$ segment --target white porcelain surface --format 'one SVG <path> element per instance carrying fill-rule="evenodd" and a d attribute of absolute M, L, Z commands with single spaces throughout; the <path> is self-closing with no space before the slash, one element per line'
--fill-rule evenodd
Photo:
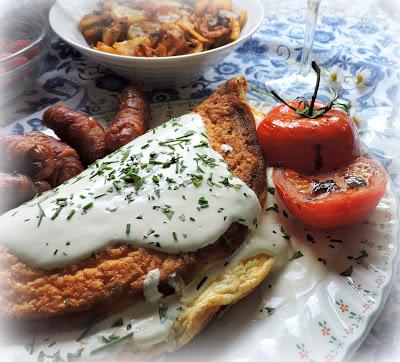
<path fill-rule="evenodd" d="M 389 184 L 386 194 L 374 212 L 360 224 L 329 231 L 323 231 L 306 227 L 289 214 L 287 218 L 283 212 L 285 208 L 281 200 L 269 194 L 267 207 L 277 203 L 279 214 L 272 210 L 266 211 L 268 217 L 274 218 L 276 225 L 266 237 L 266 242 L 270 241 L 275 230 L 279 235 L 281 225 L 291 237 L 287 242 L 287 257 L 300 250 L 304 256 L 291 261 L 282 269 L 276 269 L 255 292 L 235 305 L 221 318 L 214 321 L 185 348 L 156 361 L 173 362 L 201 362 L 205 361 L 220 362 L 289 362 L 294 361 L 333 362 L 346 361 L 351 357 L 368 333 L 384 305 L 394 278 L 398 245 L 399 228 L 397 200 L 392 185 Z M 59 350 L 64 358 L 68 351 L 69 342 L 81 333 L 80 329 L 67 334 L 61 329 L 51 336 L 51 341 L 57 341 L 56 345 L 41 341 L 48 335 L 39 335 L 35 354 L 28 356 L 24 346 L 31 342 L 33 332 L 27 327 L 17 331 L 4 324 L 0 324 L 0 361 L 9 361 L 10 354 L 21 356 L 16 362 L 36 362 L 40 350 L 51 356 Z M 193 107 L 193 102 L 181 101 L 164 104 L 152 104 L 153 121 L 152 127 L 169 118 L 183 114 Z M 13 340 L 12 344 L 4 346 L 3 336 Z M 120 362 L 109 354 L 106 362 Z M 351 276 L 342 275 L 351 265 L 352 269 Z M 268 111 L 261 103 L 255 105 Z M 108 119 L 110 114 L 104 113 L 104 119 Z M 310 241 L 307 235 L 311 235 L 315 241 Z M 20 121 L 28 128 L 25 121 Z"/>
<path fill-rule="evenodd" d="M 170 57 L 158 58 L 150 58 L 123 56 L 105 53 L 90 48 L 78 28 L 79 21 L 86 14 L 96 9 L 97 1 L 89 0 L 58 0 L 51 10 L 49 17 L 50 25 L 58 36 L 78 50 L 95 61 L 124 76 L 136 81 L 143 81 L 146 86 L 152 86 L 165 87 L 189 84 L 200 78 L 205 71 L 222 60 L 253 34 L 261 24 L 264 17 L 264 10 L 259 0 L 244 0 L 235 2 L 236 11 L 244 8 L 248 13 L 248 21 L 241 34 L 240 38 L 234 42 L 218 48 L 201 53 Z"/>

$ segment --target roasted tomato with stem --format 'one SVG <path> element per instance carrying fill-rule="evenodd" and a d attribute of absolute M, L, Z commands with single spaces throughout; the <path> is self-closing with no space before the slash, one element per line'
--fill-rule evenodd
<path fill-rule="evenodd" d="M 325 105 L 320 102 L 316 101 L 320 80 L 320 69 L 314 61 L 312 65 L 317 74 L 317 82 L 311 102 L 302 97 L 293 102 L 286 102 L 273 91 L 271 93 L 275 98 L 283 103 L 271 111 L 265 118 L 257 129 L 258 137 L 264 150 L 267 164 L 271 166 L 280 166 L 290 168 L 302 173 L 309 174 L 315 172 L 334 170 L 352 161 L 360 155 L 360 143 L 355 125 L 348 113 L 348 105 L 337 102 L 339 96 L 335 96 L 333 100 Z"/>
<path fill-rule="evenodd" d="M 385 192 L 388 179 L 387 173 L 378 163 L 368 157 L 359 157 L 351 163 L 336 170 L 312 175 L 303 175 L 291 169 L 279 168 L 273 168 L 273 180 L 277 192 L 292 214 L 307 225 L 322 229 L 329 229 L 354 224 L 360 222 L 374 210 Z"/>

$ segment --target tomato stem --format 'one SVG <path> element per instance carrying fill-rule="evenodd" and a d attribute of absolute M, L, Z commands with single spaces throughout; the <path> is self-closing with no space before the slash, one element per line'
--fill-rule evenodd
<path fill-rule="evenodd" d="M 317 76 L 316 87 L 315 85 L 314 93 L 311 100 L 311 103 L 308 110 L 307 116 L 310 117 L 313 115 L 314 107 L 315 102 L 317 97 L 318 92 L 320 83 L 320 78 L 321 70 L 317 63 L 313 60 L 311 64 L 312 67 L 315 72 L 316 72 Z"/>
<path fill-rule="evenodd" d="M 287 106 L 294 111 L 298 110 L 294 107 L 290 105 L 273 90 L 271 90 L 271 94 L 274 95 L 272 96 Z"/>
<path fill-rule="evenodd" d="M 351 105 L 349 102 L 348 104 L 337 102 L 340 97 L 340 95 L 333 91 L 333 99 L 329 103 L 322 107 L 314 110 L 314 106 L 316 101 L 319 89 L 320 83 L 321 74 L 321 70 L 318 64 L 314 61 L 312 61 L 312 69 L 316 72 L 317 76 L 316 84 L 312 98 L 310 103 L 305 97 L 296 97 L 297 104 L 297 108 L 291 105 L 281 97 L 272 89 L 270 93 L 264 92 L 254 87 L 250 88 L 255 92 L 272 97 L 276 100 L 284 104 L 291 109 L 297 114 L 304 118 L 315 119 L 323 115 L 333 108 L 339 108 L 348 115 L 351 113 L 349 112 Z"/>

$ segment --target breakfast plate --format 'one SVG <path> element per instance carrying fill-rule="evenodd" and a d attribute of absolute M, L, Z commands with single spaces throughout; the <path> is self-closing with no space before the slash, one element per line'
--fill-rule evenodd
<path fill-rule="evenodd" d="M 261 286 L 252 295 L 235 305 L 191 343 L 180 351 L 166 356 L 166 360 L 175 361 L 196 360 L 231 361 L 286 360 L 319 361 L 338 361 L 350 358 L 369 330 L 384 304 L 394 275 L 398 243 L 398 207 L 393 185 L 389 184 L 385 196 L 373 214 L 358 225 L 325 232 L 306 227 L 293 217 L 276 194 L 270 179 L 268 198 L 268 203 L 265 207 L 268 223 L 259 225 L 262 230 L 265 226 L 271 246 L 271 251 L 277 258 L 277 268 Z M 61 59 L 71 58 L 81 65 L 77 79 L 91 79 L 89 90 L 79 93 L 74 82 L 57 78 L 46 81 L 46 90 L 53 90 L 55 97 L 68 99 L 70 106 L 95 114 L 108 121 L 111 117 L 115 106 L 114 98 L 109 96 L 108 90 L 113 91 L 112 86 L 122 81 L 77 55 L 71 50 L 71 54 Z M 67 341 L 79 337 L 83 330 L 71 330 L 65 334 L 58 331 L 59 326 L 52 326 L 57 330 L 49 336 L 32 329 L 13 330 L 5 325 L 1 328 L 7 332 L 8 347 L 1 350 L 2 357 L 25 361 L 26 353 L 36 360 L 49 361 L 74 360 L 82 351 L 74 345 L 70 350 Z M 176 101 L 174 102 L 152 104 L 153 119 L 159 122 L 184 114 L 195 105 L 198 101 Z M 39 120 L 41 111 L 34 116 L 26 117 L 8 126 L 6 130 L 17 133 L 39 130 L 52 134 L 43 128 Z M 208 74 L 213 74 L 211 83 L 218 83 L 234 69 L 236 60 L 223 64 Z M 265 24 L 262 30 L 266 33 L 272 29 L 278 33 L 284 26 L 276 19 L 271 19 L 271 25 Z M 377 102 L 369 87 L 359 96 L 365 107 L 371 99 Z M 198 98 L 207 96 L 207 78 L 203 78 L 196 93 Z M 151 96 L 157 97 L 178 98 L 177 91 L 155 92 Z M 42 103 L 27 103 L 33 112 L 50 99 L 41 99 Z M 260 88 L 262 83 L 249 67 L 247 73 Z M 252 48 L 256 54 L 262 44 L 250 41 L 246 46 Z M 263 103 L 253 103 L 265 112 L 270 109 Z M 181 93 L 189 93 L 191 89 L 184 89 Z M 112 328 L 121 328 L 120 322 Z"/>
<path fill-rule="evenodd" d="M 292 216 L 274 190 L 271 178 L 269 176 L 268 200 L 265 208 L 266 222 L 260 226 L 262 238 L 270 243 L 271 253 L 276 257 L 277 263 L 274 271 L 254 293 L 234 306 L 224 315 L 212 324 L 190 344 L 179 351 L 166 356 L 166 361 L 186 361 L 189 354 L 194 361 L 208 360 L 219 361 L 260 361 L 266 358 L 274 361 L 285 360 L 316 361 L 341 361 L 350 357 L 365 337 L 383 306 L 388 295 L 395 270 L 395 262 L 398 249 L 398 214 L 397 201 L 390 183 L 385 195 L 372 215 L 359 224 L 334 230 L 324 231 L 305 226 Z M 80 351 L 76 346 L 70 347 L 68 341 L 83 332 L 79 329 L 74 331 L 35 335 L 35 348 L 32 357 L 41 358 L 46 362 L 55 356 L 73 356 Z M 1 351 L 3 357 L 14 355 L 17 362 L 26 358 L 26 350 L 33 341 L 33 329 L 14 330 L 3 323 L 2 327 L 7 329 L 7 340 L 15 334 L 20 337 Z M 173 103 L 152 105 L 152 112 L 155 126 L 161 121 L 183 114 L 194 106 L 193 102 L 178 101 Z M 27 123 L 20 121 L 25 129 L 32 127 Z M 269 110 L 267 106 L 257 103 L 265 111 Z"/>

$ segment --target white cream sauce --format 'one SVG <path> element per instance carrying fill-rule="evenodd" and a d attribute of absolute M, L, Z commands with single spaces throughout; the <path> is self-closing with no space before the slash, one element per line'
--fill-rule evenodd
<path fill-rule="evenodd" d="M 38 335 L 35 350 L 31 356 L 20 346 L 30 342 L 31 334 L 27 334 L 29 330 L 25 327 L 23 331 L 12 332 L 9 327 L 6 332 L 14 337 L 2 349 L 10 352 L 10 356 L 20 356 L 13 361 L 36 361 L 41 350 L 50 355 L 60 350 L 61 357 L 65 359 L 68 353 L 73 353 L 83 347 L 82 356 L 84 360 L 118 361 L 118 355 L 126 345 L 139 356 L 158 343 L 165 341 L 172 350 L 174 346 L 173 324 L 186 299 L 190 299 L 199 293 L 225 270 L 254 255 L 261 253 L 273 256 L 276 262 L 272 271 L 257 293 L 249 296 L 237 313 L 233 312 L 235 320 L 233 327 L 245 323 L 254 317 L 258 319 L 271 316 L 275 309 L 286 307 L 311 291 L 319 281 L 325 277 L 329 270 L 323 262 L 332 263 L 340 251 L 342 243 L 338 242 L 349 231 L 338 229 L 330 232 L 313 229 L 309 229 L 284 210 L 285 206 L 280 198 L 270 193 L 274 192 L 270 168 L 268 174 L 268 186 L 270 191 L 264 211 L 256 228 L 232 256 L 205 270 L 189 285 L 185 286 L 171 275 L 171 285 L 177 286 L 178 293 L 173 296 L 162 298 L 156 303 L 142 302 L 137 303 L 127 310 L 111 317 L 95 326 L 81 342 L 75 342 L 76 337 L 80 334 L 81 330 L 71 333 L 58 333 L 52 337 L 58 344 L 48 348 L 49 342 L 42 342 L 48 336 L 42 333 Z M 90 352 L 105 344 L 102 337 L 114 334 L 123 336 L 130 331 L 134 331 L 134 335 L 94 355 Z M 227 328 L 233 328 L 228 317 L 213 326 L 218 336 L 223 335 Z M 201 336 L 198 343 L 191 344 L 197 356 L 199 352 L 196 346 L 204 346 L 204 339 L 210 343 L 206 336 Z M 222 354 L 230 352 L 228 340 L 217 348 Z M 184 358 L 179 353 L 169 356 L 167 360 L 186 360 L 187 355 L 183 354 Z M 124 325 L 117 328 L 110 327 L 117 318 L 123 319 Z M 153 272 L 151 279 L 157 280 L 157 272 Z M 303 252 L 301 257 L 293 258 L 299 251 Z M 323 261 L 319 260 L 319 256 L 324 256 Z M 24 335 L 24 343 L 19 340 Z M 258 298 L 262 293 L 261 303 Z M 132 325 L 128 331 L 128 324 Z M 249 310 L 248 303 L 252 306 Z M 251 314 L 244 317 L 246 313 Z"/>
<path fill-rule="evenodd" d="M 160 279 L 160 270 L 158 269 L 152 269 L 146 276 L 144 280 L 143 290 L 143 294 L 147 302 L 154 303 L 161 299 L 163 295 L 158 291 L 158 287 Z"/>
<path fill-rule="evenodd" d="M 4 361 L 25 362 L 41 361 L 45 362 L 64 361 L 69 361 L 73 354 L 77 354 L 85 361 L 119 361 L 118 355 L 127 347 L 130 353 L 135 353 L 135 359 L 147 353 L 148 349 L 159 343 L 166 343 L 168 349 L 174 349 L 174 335 L 172 331 L 172 325 L 181 309 L 178 296 L 174 295 L 162 299 L 159 303 L 137 302 L 122 312 L 116 313 L 109 317 L 96 323 L 89 322 L 87 326 L 68 332 L 58 332 L 62 330 L 69 330 L 68 321 L 64 322 L 62 328 L 57 328 L 51 333 L 30 326 L 28 321 L 19 325 L 17 321 L 2 321 L 0 328 L 1 336 L 0 340 L 1 350 L 0 356 Z M 84 331 L 84 338 L 77 340 Z M 33 340 L 34 344 L 32 350 L 30 344 Z"/>
<path fill-rule="evenodd" d="M 232 151 L 233 149 L 234 148 L 230 145 L 226 144 L 222 144 L 221 146 L 221 150 L 225 153 L 228 153 Z"/>
<path fill-rule="evenodd" d="M 23 205 L 0 216 L 0 241 L 19 257 L 34 267 L 53 268 L 67 266 L 118 243 L 127 243 L 137 247 L 145 247 L 172 253 L 188 252 L 197 250 L 215 242 L 235 221 L 241 223 L 253 229 L 260 212 L 258 197 L 246 184 L 232 174 L 220 154 L 210 147 L 205 126 L 200 115 L 192 113 L 170 121 L 150 131 L 113 154 L 95 163 L 81 174 L 55 189 Z"/>

